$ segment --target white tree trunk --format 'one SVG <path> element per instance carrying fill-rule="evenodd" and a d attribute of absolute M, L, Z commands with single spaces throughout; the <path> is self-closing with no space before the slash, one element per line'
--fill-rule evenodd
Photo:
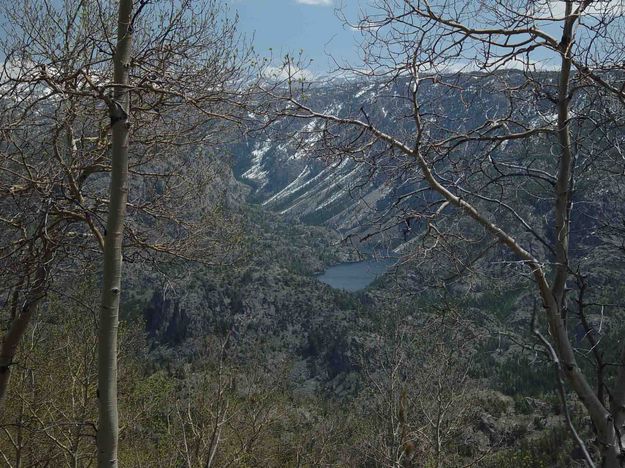
<path fill-rule="evenodd" d="M 98 459 L 98 467 L 117 467 L 118 433 L 117 378 L 117 337 L 121 288 L 122 248 L 124 223 L 128 190 L 129 102 L 129 94 L 128 90 L 131 43 L 132 0 L 120 0 L 119 4 L 117 45 L 113 59 L 114 63 L 114 82 L 116 86 L 113 99 L 108 102 L 112 129 L 112 164 L 109 206 L 104 247 L 103 279 L 98 341 L 98 379 L 99 421 L 97 437 Z"/>

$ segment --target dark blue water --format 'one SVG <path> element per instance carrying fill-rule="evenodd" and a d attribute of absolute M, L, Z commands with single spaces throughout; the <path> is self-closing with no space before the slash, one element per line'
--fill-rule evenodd
<path fill-rule="evenodd" d="M 384 274 L 397 260 L 392 259 L 380 259 L 376 260 L 370 260 L 359 262 L 345 263 L 330 267 L 317 277 L 318 279 L 336 289 L 343 289 L 352 292 L 362 290 L 372 283 L 375 279 Z"/>

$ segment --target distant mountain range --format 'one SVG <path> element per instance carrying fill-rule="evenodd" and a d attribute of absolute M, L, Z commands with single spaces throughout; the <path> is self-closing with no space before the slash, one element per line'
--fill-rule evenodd
<path fill-rule="evenodd" d="M 400 173 L 381 164 L 376 167 L 355 162 L 350 158 L 334 155 L 322 158 L 323 146 L 320 120 L 277 121 L 236 147 L 235 177 L 251 187 L 250 199 L 273 211 L 296 218 L 306 223 L 326 225 L 342 232 L 364 231 L 373 211 L 381 212 L 397 200 L 398 196 L 416 189 L 421 185 L 417 169 L 408 162 Z M 442 132 L 446 129 L 465 130 L 481 125 L 487 119 L 496 118 L 509 110 L 508 101 L 503 90 L 506 85 L 524 82 L 522 73 L 510 70 L 489 76 L 475 73 L 441 77 L 441 81 L 433 80 L 424 81 L 420 89 L 422 109 Z M 408 79 L 401 78 L 390 81 L 334 81 L 327 84 L 311 86 L 306 104 L 319 112 L 345 117 L 366 118 L 388 133 L 410 142 L 415 127 L 410 99 L 410 84 Z M 523 99 L 515 98 L 520 104 L 514 111 L 521 120 L 543 125 L 556 121 L 552 103 L 528 89 L 519 92 L 526 95 Z M 544 73 L 545 86 L 555 85 L 555 75 Z"/>

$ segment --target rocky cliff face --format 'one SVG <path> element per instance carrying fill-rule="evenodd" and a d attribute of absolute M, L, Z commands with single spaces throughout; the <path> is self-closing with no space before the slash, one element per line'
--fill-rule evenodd
<path fill-rule="evenodd" d="M 274 123 L 236 148 L 237 157 L 236 177 L 252 188 L 251 199 L 269 209 L 314 224 L 323 224 L 345 232 L 357 228 L 371 214 L 372 208 L 383 209 L 396 201 L 399 196 L 420 186 L 418 171 L 407 162 L 405 171 L 391 184 L 388 179 L 399 175 L 388 168 L 358 163 L 340 154 L 324 157 L 321 120 L 314 119 Z M 475 129 L 487 119 L 494 119 L 510 111 L 510 102 L 503 90 L 507 84 L 523 81 L 520 74 L 512 70 L 493 76 L 467 74 L 443 78 L 445 85 L 432 81 L 424 82 L 421 88 L 422 111 L 427 115 L 433 132 Z M 392 81 L 365 82 L 361 81 L 337 82 L 311 87 L 306 105 L 323 113 L 344 117 L 366 118 L 384 131 L 409 143 L 413 140 L 415 128 L 410 99 L 410 83 L 406 78 Z M 545 100 L 533 95 L 531 90 L 521 91 L 524 98 L 515 97 L 517 106 L 513 111 L 523 121 L 541 123 L 556 117 L 549 113 L 549 105 Z M 554 77 L 546 75 L 545 80 L 549 83 Z"/>

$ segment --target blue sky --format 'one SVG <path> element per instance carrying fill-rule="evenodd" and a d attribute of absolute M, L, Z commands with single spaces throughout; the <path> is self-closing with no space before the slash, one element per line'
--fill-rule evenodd
<path fill-rule="evenodd" d="M 305 58 L 314 60 L 307 68 L 315 74 L 324 74 L 335 68 L 329 54 L 340 63 L 350 62 L 359 67 L 358 44 L 361 38 L 359 33 L 343 23 L 336 15 L 339 8 L 352 23 L 357 23 L 361 9 L 371 2 L 367 0 L 229 0 L 232 9 L 240 13 L 240 29 L 248 35 L 254 34 L 254 44 L 257 52 L 262 56 L 272 55 L 277 66 L 286 53 L 298 53 L 301 49 Z M 559 63 L 559 57 L 540 48 L 531 54 L 531 59 L 539 67 L 550 68 Z M 560 0 L 538 0 L 546 18 L 552 17 L 561 18 L 564 14 L 564 3 Z M 540 25 L 549 33 L 559 38 L 561 27 L 560 22 L 551 24 L 544 23 Z M 597 5 L 609 5 L 621 15 L 625 12 L 625 0 L 612 0 L 609 4 L 605 2 Z"/>
<path fill-rule="evenodd" d="M 361 35 L 344 23 L 337 15 L 338 8 L 353 23 L 357 23 L 362 10 L 369 2 L 365 0 L 230 0 L 231 9 L 238 11 L 240 18 L 240 29 L 248 35 L 254 34 L 254 44 L 257 51 L 261 56 L 272 55 L 277 66 L 286 53 L 298 53 L 302 49 L 304 58 L 313 60 L 308 69 L 317 75 L 327 73 L 336 67 L 330 56 L 342 63 L 348 61 L 359 66 L 358 45 Z M 546 55 L 540 51 L 532 55 L 535 60 L 545 61 Z M 561 3 L 552 0 L 558 9 Z M 559 28 L 547 27 L 548 32 Z"/>
<path fill-rule="evenodd" d="M 334 68 L 328 56 L 330 54 L 340 60 L 356 61 L 358 34 L 345 25 L 337 18 L 335 9 L 339 6 L 339 0 L 232 0 L 231 7 L 240 13 L 240 29 L 247 34 L 255 33 L 254 42 L 257 52 L 264 56 L 269 54 L 270 47 L 274 58 L 281 59 L 286 53 L 303 51 L 305 58 L 314 60 L 310 67 L 315 73 L 323 73 Z M 357 0 L 349 0 L 350 7 L 345 7 L 345 12 L 353 19 L 358 17 Z"/>

